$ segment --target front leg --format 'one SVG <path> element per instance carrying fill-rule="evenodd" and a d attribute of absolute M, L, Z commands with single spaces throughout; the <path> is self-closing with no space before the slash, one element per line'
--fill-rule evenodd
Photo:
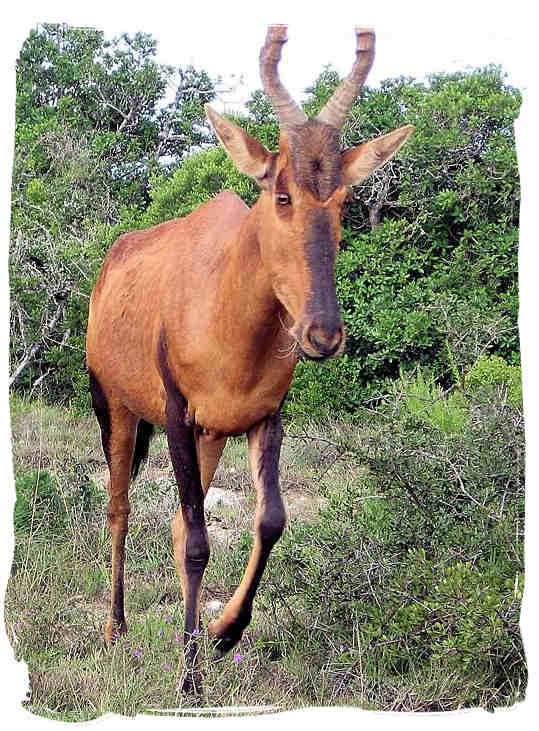
<path fill-rule="evenodd" d="M 179 489 L 180 507 L 172 523 L 172 533 L 176 567 L 182 586 L 184 602 L 184 658 L 182 690 L 197 693 L 201 691 L 201 679 L 197 661 L 197 645 L 196 636 L 199 631 L 200 600 L 202 577 L 209 559 L 210 550 L 204 515 L 204 497 L 198 463 L 194 429 L 185 423 L 185 400 L 179 391 L 169 380 L 165 380 L 167 394 L 166 423 L 168 443 L 175 475 Z"/>
<path fill-rule="evenodd" d="M 245 628 L 250 622 L 254 597 L 272 548 L 282 534 L 286 520 L 286 516 L 279 488 L 278 468 L 283 431 L 279 412 L 254 426 L 247 432 L 250 466 L 256 491 L 257 503 L 254 529 L 254 543 L 247 567 L 241 582 L 219 618 L 209 624 L 209 630 L 217 639 L 217 652 L 223 654 L 233 647 L 241 637 Z"/>

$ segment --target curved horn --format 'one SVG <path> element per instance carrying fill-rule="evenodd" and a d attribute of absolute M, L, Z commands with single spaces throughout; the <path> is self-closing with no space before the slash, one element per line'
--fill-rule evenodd
<path fill-rule="evenodd" d="M 318 120 L 337 128 L 341 128 L 354 101 L 361 89 L 373 64 L 375 53 L 375 34 L 373 28 L 356 27 L 356 60 L 348 77 L 343 81 L 317 116 Z"/>
<path fill-rule="evenodd" d="M 265 43 L 260 52 L 260 74 L 264 89 L 278 117 L 280 124 L 284 126 L 299 125 L 307 121 L 307 117 L 303 111 L 296 103 L 282 84 L 279 78 L 277 67 L 281 57 L 282 46 L 287 40 L 287 27 L 283 25 L 269 25 Z"/>

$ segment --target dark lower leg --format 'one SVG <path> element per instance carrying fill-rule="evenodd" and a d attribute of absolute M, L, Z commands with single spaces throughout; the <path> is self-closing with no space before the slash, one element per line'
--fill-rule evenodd
<path fill-rule="evenodd" d="M 199 629 L 199 617 L 201 585 L 203 574 L 209 558 L 209 544 L 204 515 L 204 494 L 202 488 L 194 432 L 193 428 L 184 422 L 185 401 L 169 377 L 165 368 L 164 378 L 167 395 L 166 420 L 168 443 L 175 475 L 178 484 L 180 500 L 180 507 L 172 525 L 174 549 L 177 569 L 182 586 L 184 601 L 184 660 L 182 690 L 189 692 L 198 692 L 200 688 L 200 674 L 197 667 L 197 645 L 195 637 Z"/>
<path fill-rule="evenodd" d="M 193 503 L 185 506 L 181 506 L 172 524 L 173 542 L 177 571 L 181 582 L 184 602 L 184 639 L 183 690 L 189 692 L 198 692 L 200 688 L 200 674 L 198 670 L 196 635 L 200 628 L 200 601 L 202 580 L 203 574 L 209 558 L 209 545 L 205 523 L 200 520 L 200 514 L 198 510 L 193 509 Z M 192 521 L 193 515 L 198 516 L 199 520 Z"/>
<path fill-rule="evenodd" d="M 281 417 L 277 414 L 252 428 L 248 433 L 250 466 L 257 494 L 257 506 L 255 518 L 254 543 L 247 567 L 240 584 L 225 607 L 221 616 L 209 625 L 209 631 L 218 638 L 217 649 L 221 654 L 232 648 L 240 638 L 251 617 L 253 601 L 271 550 L 283 531 L 286 517 L 278 483 L 278 468 L 282 436 Z"/>

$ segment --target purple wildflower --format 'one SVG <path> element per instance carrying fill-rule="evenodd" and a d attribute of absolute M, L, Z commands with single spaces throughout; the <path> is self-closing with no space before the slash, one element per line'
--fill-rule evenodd
<path fill-rule="evenodd" d="M 241 662 L 244 658 L 244 654 L 238 652 L 234 654 L 233 658 L 233 662 L 237 663 Z"/>
<path fill-rule="evenodd" d="M 137 658 L 141 658 L 143 653 L 141 649 L 138 648 L 134 650 L 133 655 Z"/>
<path fill-rule="evenodd" d="M 178 634 L 176 634 L 174 638 L 174 641 L 177 643 L 181 643 L 181 636 Z"/>
<path fill-rule="evenodd" d="M 173 669 L 171 664 L 165 664 L 164 666 L 164 670 L 167 672 L 171 672 L 172 670 Z"/>

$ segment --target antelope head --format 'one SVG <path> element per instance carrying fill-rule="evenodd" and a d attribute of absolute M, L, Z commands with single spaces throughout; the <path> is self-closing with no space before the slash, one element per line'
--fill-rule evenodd
<path fill-rule="evenodd" d="M 309 119 L 291 97 L 280 81 L 277 69 L 286 35 L 286 25 L 269 26 L 266 40 L 260 54 L 260 72 L 264 89 L 279 119 L 280 129 L 279 152 L 272 153 L 242 129 L 207 106 L 206 111 L 218 137 L 239 170 L 255 179 L 263 191 L 258 202 L 260 254 L 271 279 L 275 294 L 288 313 L 291 333 L 306 356 L 313 359 L 322 359 L 342 352 L 345 338 L 343 324 L 336 296 L 334 266 L 341 235 L 341 213 L 349 186 L 356 184 L 390 160 L 411 134 L 413 128 L 409 125 L 341 152 L 340 147 L 341 131 L 349 110 L 360 91 L 374 60 L 375 36 L 371 29 L 357 28 L 356 60 L 351 71 L 315 119 Z"/>

